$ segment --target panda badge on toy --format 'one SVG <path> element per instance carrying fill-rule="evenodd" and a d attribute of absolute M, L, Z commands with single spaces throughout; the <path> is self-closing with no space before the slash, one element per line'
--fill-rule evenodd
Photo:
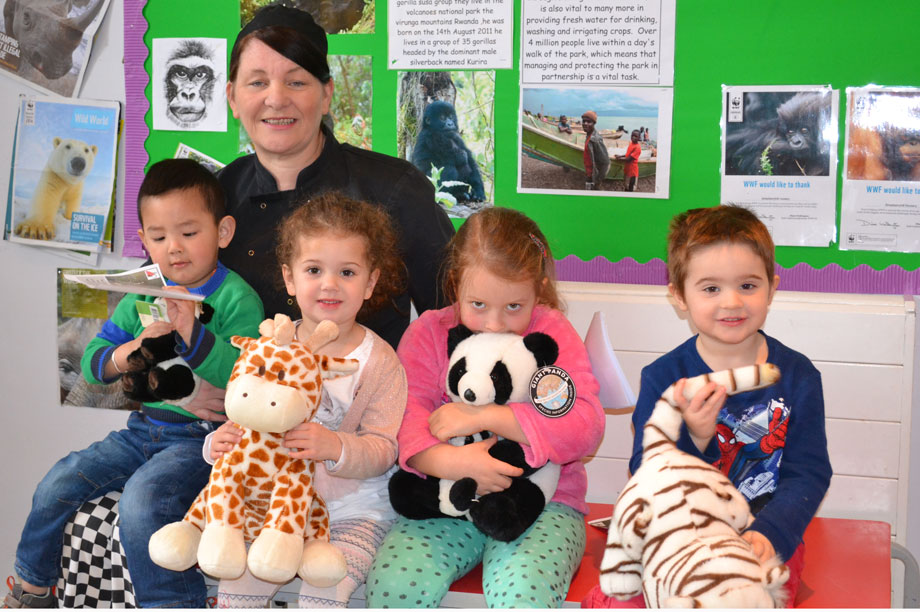
<path fill-rule="evenodd" d="M 512 478 L 512 485 L 503 491 L 476 496 L 477 482 L 469 477 L 454 481 L 432 477 L 422 477 L 404 470 L 397 471 L 388 483 L 391 504 L 399 514 L 411 519 L 444 518 L 448 517 L 470 520 L 483 532 L 496 540 L 509 542 L 515 540 L 529 528 L 555 493 L 561 467 L 551 462 L 534 468 L 526 462 L 523 446 L 511 440 L 501 439 L 488 450 L 493 457 L 524 470 L 523 476 Z M 475 406 L 531 402 L 531 382 L 539 368 L 551 365 L 558 357 L 558 345 L 550 336 L 537 332 L 522 336 L 511 333 L 473 333 L 462 325 L 449 330 L 447 350 L 450 356 L 446 382 L 447 394 L 451 401 Z M 458 446 L 479 442 L 495 434 L 485 431 L 471 436 L 459 436 L 448 440 L 451 445 Z"/>

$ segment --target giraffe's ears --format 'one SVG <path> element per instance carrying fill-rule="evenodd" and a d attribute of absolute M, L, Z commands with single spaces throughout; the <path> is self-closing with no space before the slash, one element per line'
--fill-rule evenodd
<path fill-rule="evenodd" d="M 250 337 L 238 336 L 235 335 L 230 338 L 230 342 L 232 346 L 238 348 L 242 351 L 245 351 L 248 346 L 256 340 Z"/>
<path fill-rule="evenodd" d="M 323 379 L 330 379 L 349 375 L 355 372 L 359 366 L 359 362 L 354 359 L 334 358 L 323 355 L 317 356 L 317 364 L 320 370 Z"/>
<path fill-rule="evenodd" d="M 283 346 L 288 344 L 295 338 L 296 327 L 288 316 L 280 313 L 275 315 L 274 319 L 265 319 L 259 326 L 259 332 L 262 337 L 271 337 L 277 346 Z"/>
<path fill-rule="evenodd" d="M 338 327 L 333 321 L 323 320 L 318 324 L 309 338 L 304 343 L 310 351 L 315 354 L 319 348 L 327 344 L 338 337 Z"/>

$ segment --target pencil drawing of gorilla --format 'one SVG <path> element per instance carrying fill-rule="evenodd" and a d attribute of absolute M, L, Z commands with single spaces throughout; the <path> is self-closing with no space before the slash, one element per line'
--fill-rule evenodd
<path fill-rule="evenodd" d="M 459 201 L 483 201 L 485 197 L 484 187 L 479 168 L 472 153 L 464 142 L 458 128 L 457 116 L 453 104 L 439 100 L 427 105 L 423 115 L 423 123 L 411 155 L 411 162 L 424 173 L 430 177 L 433 168 L 443 168 L 440 178 L 441 182 L 458 181 L 467 185 L 450 186 L 442 188 L 450 193 Z"/>
<path fill-rule="evenodd" d="M 81 43 L 85 31 L 95 19 L 104 4 L 104 0 L 97 0 L 84 11 L 72 17 L 68 17 L 72 9 L 72 0 L 6 0 L 3 11 L 5 33 L 18 41 L 21 57 L 50 80 L 58 79 L 70 72 L 73 66 L 73 53 Z"/>
<path fill-rule="evenodd" d="M 740 123 L 728 123 L 726 129 L 726 175 L 828 176 L 830 167 L 830 143 L 824 136 L 824 130 L 831 118 L 831 92 L 767 93 L 745 92 L 745 121 Z"/>
<path fill-rule="evenodd" d="M 166 116 L 181 129 L 189 129 L 198 126 L 206 117 L 214 92 L 216 77 L 216 69 L 212 51 L 202 42 L 194 40 L 186 40 L 181 42 L 166 63 L 165 89 L 166 101 Z"/>

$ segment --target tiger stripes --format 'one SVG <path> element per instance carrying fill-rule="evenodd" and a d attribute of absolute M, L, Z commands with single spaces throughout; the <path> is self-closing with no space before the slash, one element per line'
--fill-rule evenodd
<path fill-rule="evenodd" d="M 785 605 L 783 586 L 788 578 L 788 569 L 776 558 L 763 565 L 740 534 L 752 521 L 747 501 L 721 472 L 703 461 L 679 450 L 676 445 L 683 418 L 674 398 L 674 384 L 662 394 L 643 430 L 643 454 L 641 466 L 626 484 L 616 501 L 600 572 L 600 588 L 607 595 L 624 601 L 643 592 L 648 607 L 742 607 L 771 608 Z M 780 372 L 773 364 L 764 364 L 731 369 L 687 379 L 683 392 L 687 400 L 710 381 L 725 386 L 728 393 L 732 394 L 768 386 L 779 380 Z"/>

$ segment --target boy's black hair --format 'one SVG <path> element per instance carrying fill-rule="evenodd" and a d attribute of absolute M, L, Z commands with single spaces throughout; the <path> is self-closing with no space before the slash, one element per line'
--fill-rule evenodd
<path fill-rule="evenodd" d="M 142 213 L 142 205 L 145 197 L 158 196 L 177 190 L 197 189 L 205 201 L 206 207 L 218 224 L 226 214 L 226 209 L 224 192 L 215 175 L 196 161 L 184 158 L 178 159 L 168 158 L 155 163 L 149 169 L 139 189 L 137 200 L 137 211 L 139 223 L 143 226 Z"/>

